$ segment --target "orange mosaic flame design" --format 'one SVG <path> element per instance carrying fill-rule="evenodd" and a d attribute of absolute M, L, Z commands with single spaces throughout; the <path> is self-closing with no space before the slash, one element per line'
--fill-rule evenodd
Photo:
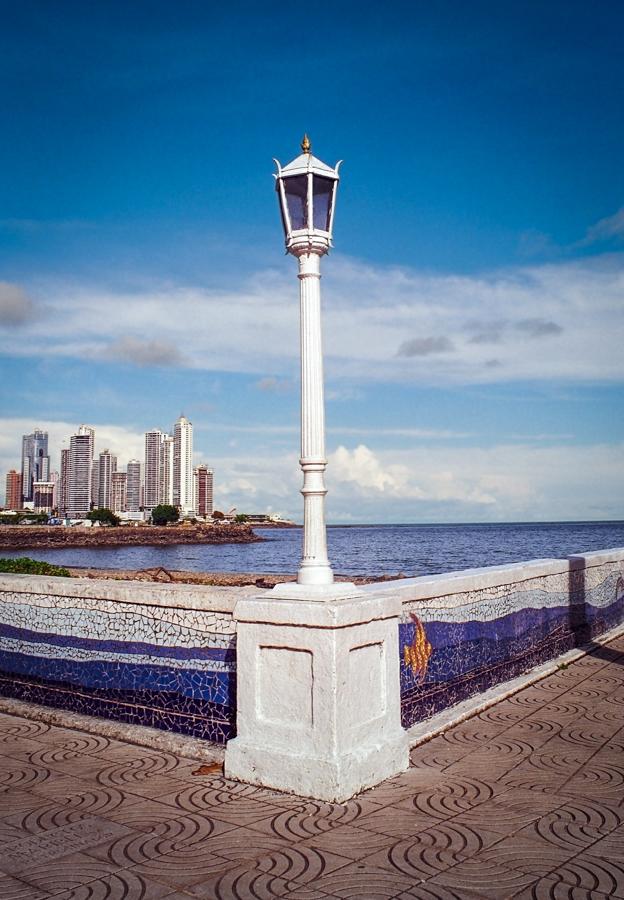
<path fill-rule="evenodd" d="M 405 665 L 411 668 L 413 675 L 418 675 L 421 682 L 425 679 L 428 667 L 429 661 L 433 651 L 432 644 L 427 640 L 425 629 L 422 623 L 416 615 L 412 613 L 410 615 L 416 627 L 414 638 L 411 644 L 404 645 L 403 652 Z"/>

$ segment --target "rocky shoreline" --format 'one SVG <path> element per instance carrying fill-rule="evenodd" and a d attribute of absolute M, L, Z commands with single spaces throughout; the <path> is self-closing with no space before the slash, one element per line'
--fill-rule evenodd
<path fill-rule="evenodd" d="M 0 550 L 49 549 L 131 546 L 154 546 L 184 544 L 208 544 L 247 543 L 263 541 L 248 524 L 186 524 L 171 526 L 137 526 L 100 527 L 22 526 L 16 525 L 0 526 Z"/>
<path fill-rule="evenodd" d="M 67 567 L 72 577 L 160 583 L 174 583 L 219 586 L 255 586 L 261 588 L 271 588 L 278 583 L 296 581 L 296 574 L 288 573 L 198 572 L 166 569 L 165 567 L 157 567 L 138 570 Z M 406 578 L 401 574 L 390 576 L 350 576 L 336 575 L 335 580 L 339 582 L 352 582 L 359 585 Z"/>
<path fill-rule="evenodd" d="M 173 570 L 160 566 L 141 570 L 71 567 L 66 567 L 72 577 L 155 583 L 173 583 L 218 586 L 253 586 L 269 588 L 282 581 L 295 581 L 296 575 L 290 574 L 256 573 L 202 572 Z"/>

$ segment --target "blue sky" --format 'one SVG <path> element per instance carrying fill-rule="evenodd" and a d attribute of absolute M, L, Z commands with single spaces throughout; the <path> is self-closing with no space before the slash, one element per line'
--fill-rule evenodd
<path fill-rule="evenodd" d="M 273 155 L 284 163 L 296 155 L 303 130 L 310 132 L 314 152 L 329 163 L 344 158 L 335 228 L 335 250 L 322 264 L 327 387 L 330 521 L 479 521 L 624 517 L 623 413 L 624 221 L 622 5 L 615 2 L 454 3 L 315 4 L 313 10 L 269 4 L 23 2 L 4 6 L 0 51 L 0 98 L 4 136 L 0 146 L 0 467 L 18 465 L 21 433 L 47 426 L 54 454 L 81 421 L 96 425 L 96 446 L 116 449 L 122 463 L 139 452 L 146 428 L 169 428 L 182 410 L 195 424 L 196 457 L 215 466 L 219 505 L 299 516 L 296 267 L 285 255 L 273 187 Z"/>

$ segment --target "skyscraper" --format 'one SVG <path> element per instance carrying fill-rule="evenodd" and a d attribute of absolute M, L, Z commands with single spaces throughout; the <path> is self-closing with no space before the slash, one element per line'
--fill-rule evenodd
<path fill-rule="evenodd" d="M 113 471 L 111 477 L 111 499 L 109 508 L 116 514 L 126 512 L 127 508 L 127 472 Z"/>
<path fill-rule="evenodd" d="M 174 451 L 173 472 L 174 476 L 173 495 L 173 502 L 180 510 L 182 514 L 192 515 L 194 511 L 194 494 L 193 471 L 193 424 L 182 414 L 174 425 Z"/>
<path fill-rule="evenodd" d="M 213 511 L 213 471 L 204 464 L 201 464 L 195 467 L 194 472 L 195 510 L 197 514 L 202 517 L 211 516 Z"/>
<path fill-rule="evenodd" d="M 137 460 L 130 460 L 127 465 L 127 511 L 133 513 L 138 513 L 141 505 L 141 463 Z"/>
<path fill-rule="evenodd" d="M 163 503 L 177 506 L 183 514 L 194 514 L 194 489 L 192 460 L 193 448 L 193 430 L 192 423 L 182 415 L 175 424 L 173 437 L 157 429 L 146 432 L 145 437 L 144 504 L 145 512 L 149 512 L 157 505 Z"/>
<path fill-rule="evenodd" d="M 6 474 L 6 483 L 5 508 L 12 510 L 17 510 L 21 508 L 22 486 L 22 478 L 19 472 L 13 469 Z"/>
<path fill-rule="evenodd" d="M 101 505 L 99 501 L 99 459 L 94 459 L 92 464 L 91 487 L 91 505 L 95 508 L 99 508 Z"/>
<path fill-rule="evenodd" d="M 52 470 L 49 475 L 49 480 L 53 485 L 53 489 L 52 506 L 53 510 L 58 510 L 59 506 L 59 497 L 60 479 L 59 472 L 55 470 Z"/>
<path fill-rule="evenodd" d="M 171 506 L 174 502 L 174 438 L 170 435 L 163 435 L 161 447 L 161 472 L 160 495 L 160 502 Z"/>
<path fill-rule="evenodd" d="M 117 471 L 117 457 L 111 454 L 109 450 L 105 449 L 99 454 L 98 467 L 98 492 L 97 503 L 100 508 L 112 508 L 112 475 Z"/>
<path fill-rule="evenodd" d="M 33 484 L 33 507 L 36 513 L 51 513 L 53 508 L 54 492 L 54 481 L 35 481 Z"/>
<path fill-rule="evenodd" d="M 145 433 L 145 455 L 144 478 L 144 508 L 148 513 L 161 502 L 161 459 L 162 453 L 161 448 L 165 434 L 156 428 Z"/>
<path fill-rule="evenodd" d="M 72 518 L 83 518 L 89 513 L 91 502 L 91 482 L 95 431 L 88 426 L 81 425 L 76 434 L 71 436 L 67 467 L 67 514 Z"/>
<path fill-rule="evenodd" d="M 59 514 L 63 516 L 67 514 L 68 502 L 69 470 L 69 462 L 70 452 L 69 448 L 61 448 L 61 467 L 59 481 L 57 488 L 57 505 Z"/>
<path fill-rule="evenodd" d="M 48 480 L 49 472 L 48 433 L 35 428 L 32 434 L 23 435 L 22 442 L 22 464 L 21 468 L 22 484 L 22 499 L 25 504 L 33 504 L 33 485 L 34 481 Z"/>

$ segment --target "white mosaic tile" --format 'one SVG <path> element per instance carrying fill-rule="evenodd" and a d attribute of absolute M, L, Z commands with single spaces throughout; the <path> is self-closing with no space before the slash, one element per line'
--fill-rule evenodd
<path fill-rule="evenodd" d="M 78 662 L 121 662 L 136 665 L 147 665 L 185 670 L 192 669 L 196 671 L 219 671 L 226 672 L 235 671 L 235 664 L 211 659 L 200 659 L 192 656 L 182 659 L 166 656 L 147 654 L 135 654 L 87 649 L 79 647 L 57 646 L 46 643 L 25 641 L 0 636 L 0 652 L 23 653 L 40 658 L 57 659 L 67 659 Z"/>
<path fill-rule="evenodd" d="M 415 612 L 423 622 L 436 621 L 446 622 L 491 621 L 523 609 L 553 608 L 570 605 L 569 587 L 574 588 L 574 580 L 567 574 L 533 579 L 522 582 L 520 590 L 512 585 L 503 585 L 423 600 L 410 601 L 403 604 L 402 621 L 407 622 L 411 612 Z M 618 579 L 624 578 L 624 563 L 616 562 L 582 571 L 584 580 L 582 596 L 572 596 L 572 606 L 584 602 L 597 608 L 604 608 L 614 601 Z"/>
<path fill-rule="evenodd" d="M 107 601 L 79 600 L 72 598 L 73 606 L 52 604 L 43 606 L 36 603 L 25 602 L 25 595 L 17 595 L 19 602 L 3 602 L 5 598 L 0 592 L 0 621 L 9 625 L 57 634 L 104 640 L 130 640 L 161 645 L 188 647 L 205 646 L 228 647 L 235 632 L 235 623 L 231 615 L 193 610 L 164 610 L 160 608 L 141 606 L 131 609 Z"/>

